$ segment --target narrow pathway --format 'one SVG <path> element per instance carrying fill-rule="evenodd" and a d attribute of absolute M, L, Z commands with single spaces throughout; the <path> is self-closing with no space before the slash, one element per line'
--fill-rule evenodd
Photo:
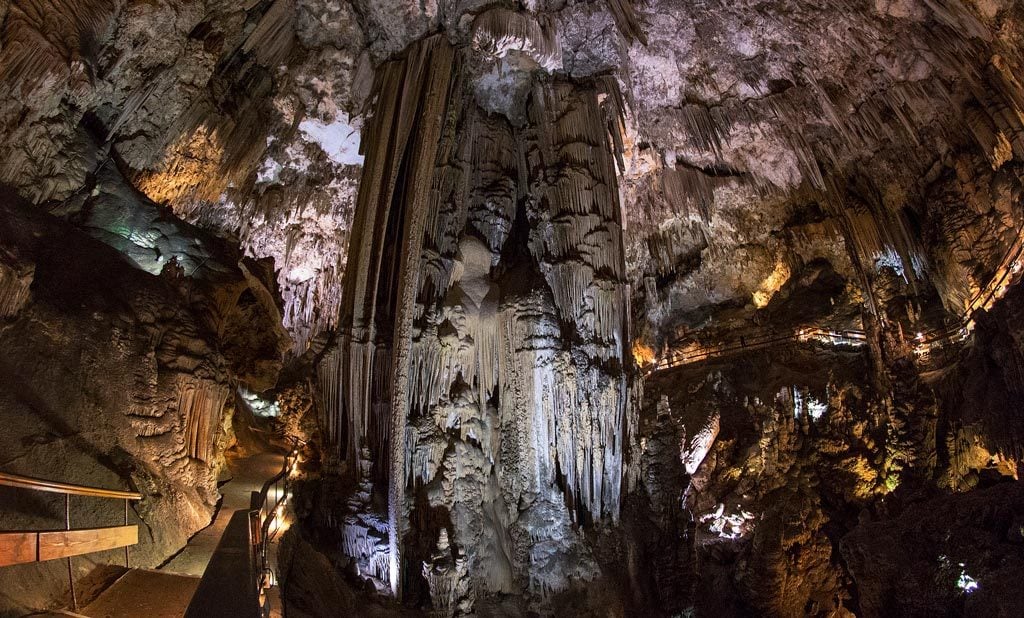
<path fill-rule="evenodd" d="M 158 570 L 132 569 L 103 592 L 86 607 L 80 610 L 82 615 L 92 618 L 180 618 L 185 612 L 229 522 L 236 511 L 249 509 L 252 492 L 261 490 L 264 483 L 279 473 L 284 463 L 284 455 L 273 453 L 261 453 L 250 457 L 228 461 L 233 478 L 220 488 L 223 496 L 222 504 L 211 524 L 194 536 L 180 553 Z"/>
<path fill-rule="evenodd" d="M 205 570 L 233 514 L 239 510 L 248 510 L 250 506 L 251 492 L 261 490 L 264 483 L 279 473 L 284 463 L 284 455 L 273 453 L 261 453 L 250 457 L 228 461 L 233 478 L 221 487 L 223 498 L 222 504 L 211 525 L 196 534 L 182 551 L 159 570 L 164 572 L 201 577 Z"/>

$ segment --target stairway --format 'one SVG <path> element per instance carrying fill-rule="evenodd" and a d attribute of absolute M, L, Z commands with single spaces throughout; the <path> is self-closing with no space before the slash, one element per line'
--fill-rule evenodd
<path fill-rule="evenodd" d="M 126 573 L 88 605 L 80 610 L 80 614 L 89 618 L 124 618 L 135 616 L 142 618 L 179 618 L 183 616 L 199 584 L 200 578 L 196 576 L 183 575 L 151 570 L 133 569 Z"/>

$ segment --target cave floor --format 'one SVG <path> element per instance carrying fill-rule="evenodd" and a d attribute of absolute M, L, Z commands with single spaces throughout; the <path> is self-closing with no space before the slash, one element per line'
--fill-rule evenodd
<path fill-rule="evenodd" d="M 205 570 L 233 514 L 240 509 L 247 510 L 250 505 L 251 492 L 261 490 L 263 484 L 279 472 L 284 462 L 284 455 L 276 453 L 260 453 L 249 457 L 229 460 L 229 468 L 232 474 L 232 479 L 220 488 L 223 498 L 221 506 L 210 525 L 192 537 L 184 549 L 171 560 L 160 568 L 161 571 L 175 574 L 201 577 Z"/>
<path fill-rule="evenodd" d="M 249 509 L 251 492 L 260 490 L 264 482 L 276 475 L 283 465 L 284 455 L 276 453 L 261 453 L 248 457 L 228 461 L 233 478 L 221 487 L 222 503 L 210 525 L 192 537 L 184 549 L 158 570 L 135 569 L 128 571 L 87 606 L 80 610 L 81 615 L 91 618 L 124 618 L 142 616 L 149 618 L 178 618 L 184 614 L 199 584 L 201 578 L 233 514 L 237 511 Z"/>

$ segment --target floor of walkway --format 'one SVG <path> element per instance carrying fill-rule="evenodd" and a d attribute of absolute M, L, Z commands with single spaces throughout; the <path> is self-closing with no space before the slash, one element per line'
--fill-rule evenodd
<path fill-rule="evenodd" d="M 284 456 L 276 453 L 261 453 L 253 456 L 229 461 L 229 467 L 233 478 L 220 488 L 223 498 L 220 509 L 211 525 L 196 534 L 182 551 L 159 569 L 164 572 L 201 577 L 205 570 L 233 514 L 238 510 L 248 510 L 250 506 L 251 492 L 261 490 L 264 483 L 279 473 L 284 463 Z"/>
<path fill-rule="evenodd" d="M 211 559 L 234 513 L 240 510 L 249 510 L 252 491 L 260 491 L 264 483 L 280 471 L 284 463 L 284 456 L 276 453 L 262 453 L 254 456 L 229 461 L 232 478 L 220 488 L 223 498 L 221 506 L 210 525 L 195 535 L 181 552 L 158 570 L 133 569 L 129 571 L 79 612 L 89 618 L 179 618 L 183 616 L 199 585 L 200 579 Z"/>
<path fill-rule="evenodd" d="M 129 617 L 150 618 L 181 618 L 185 611 L 200 581 L 199 577 L 178 575 L 157 571 L 135 569 L 129 571 L 80 612 L 90 618 L 125 618 Z"/>

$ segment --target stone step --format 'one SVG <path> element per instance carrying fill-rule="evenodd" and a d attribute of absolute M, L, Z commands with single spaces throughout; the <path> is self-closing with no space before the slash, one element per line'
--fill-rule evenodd
<path fill-rule="evenodd" d="M 89 618 L 182 618 L 199 584 L 200 578 L 191 576 L 143 569 L 133 569 L 125 574 L 87 606 L 79 610 Z"/>

